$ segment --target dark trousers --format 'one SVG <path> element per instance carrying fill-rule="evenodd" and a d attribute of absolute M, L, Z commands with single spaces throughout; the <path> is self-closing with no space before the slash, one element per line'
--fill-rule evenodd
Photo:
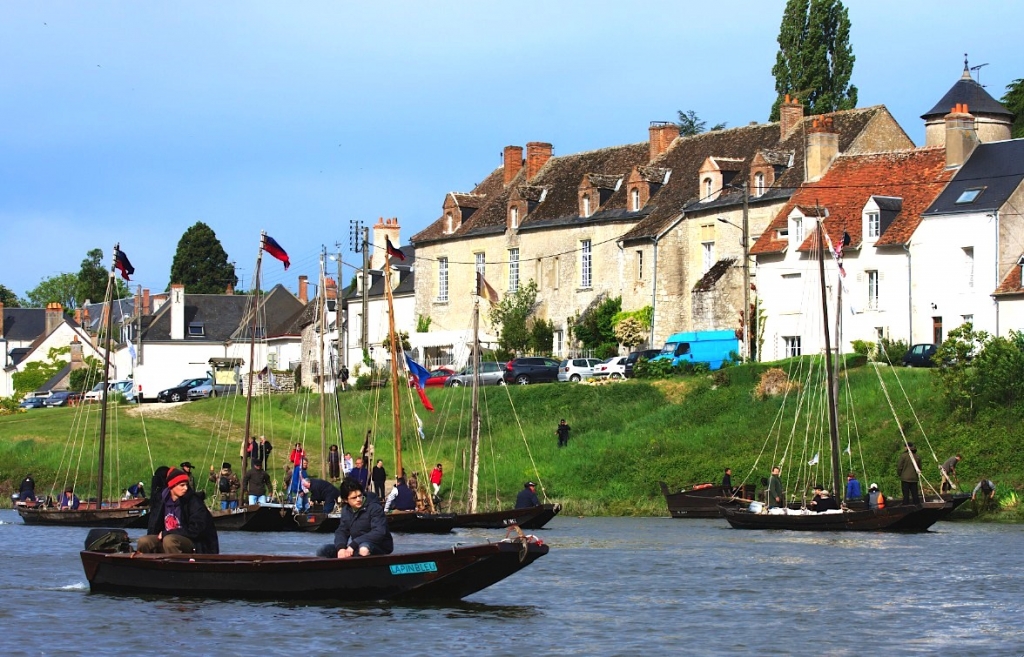
<path fill-rule="evenodd" d="M 911 498 L 913 504 L 921 504 L 918 482 L 911 482 L 901 481 L 903 502 L 905 504 L 911 503 Z"/>

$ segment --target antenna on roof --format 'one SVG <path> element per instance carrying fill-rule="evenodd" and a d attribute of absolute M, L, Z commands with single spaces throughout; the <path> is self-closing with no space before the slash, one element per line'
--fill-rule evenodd
<path fill-rule="evenodd" d="M 987 62 L 982 64 L 970 67 L 970 70 L 975 72 L 977 77 L 977 82 L 980 86 L 984 87 L 986 85 L 981 85 L 980 80 L 980 69 L 985 66 L 989 65 Z"/>

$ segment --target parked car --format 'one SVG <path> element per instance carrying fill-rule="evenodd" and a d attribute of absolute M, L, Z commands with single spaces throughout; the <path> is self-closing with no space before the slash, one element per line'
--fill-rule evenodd
<path fill-rule="evenodd" d="M 238 386 L 229 384 L 215 384 L 212 379 L 206 379 L 203 383 L 188 390 L 187 397 L 190 400 L 233 394 L 238 392 Z"/>
<path fill-rule="evenodd" d="M 120 394 L 127 402 L 135 402 L 134 389 L 134 383 L 130 380 L 121 380 L 108 383 L 108 398 L 115 394 Z M 102 402 L 102 397 L 103 383 L 99 382 L 90 391 L 86 392 L 83 398 L 83 402 Z"/>
<path fill-rule="evenodd" d="M 187 399 L 187 394 L 189 390 L 210 380 L 205 377 L 200 378 L 186 379 L 173 387 L 160 391 L 157 396 L 157 400 L 161 402 L 179 402 Z"/>
<path fill-rule="evenodd" d="M 662 350 L 656 349 L 649 349 L 645 350 L 634 351 L 627 355 L 624 371 L 625 378 L 632 378 L 633 374 L 634 368 L 639 359 L 642 358 L 646 360 L 650 360 L 660 354 Z"/>
<path fill-rule="evenodd" d="M 84 394 L 83 398 L 83 402 L 89 403 L 92 402 L 100 402 L 102 399 L 102 393 L 104 386 L 102 381 L 96 384 L 93 388 Z"/>
<path fill-rule="evenodd" d="M 540 382 L 552 382 L 557 381 L 559 369 L 559 362 L 550 358 L 538 357 L 515 358 L 506 364 L 503 377 L 506 384 L 515 383 L 521 385 Z"/>
<path fill-rule="evenodd" d="M 55 391 L 48 397 L 44 401 L 45 406 L 50 407 L 60 407 L 73 406 L 79 403 L 82 398 L 82 393 L 69 391 Z"/>
<path fill-rule="evenodd" d="M 936 345 L 931 343 L 923 343 L 914 345 L 903 355 L 902 362 L 904 366 L 913 367 L 932 367 L 934 364 L 933 358 L 936 352 Z"/>
<path fill-rule="evenodd" d="M 32 395 L 26 397 L 20 402 L 19 407 L 25 409 L 40 408 L 44 408 L 46 398 Z"/>
<path fill-rule="evenodd" d="M 448 366 L 441 366 L 431 371 L 430 376 L 424 384 L 425 387 L 444 387 L 449 378 L 455 374 L 455 368 Z"/>
<path fill-rule="evenodd" d="M 594 373 L 594 378 L 602 378 L 621 379 L 625 378 L 625 369 L 627 357 L 617 356 L 607 359 L 595 368 Z"/>
<path fill-rule="evenodd" d="M 480 370 L 479 379 L 480 385 L 503 385 L 504 366 L 498 363 L 489 361 L 483 361 L 480 365 Z M 472 367 L 467 367 L 448 378 L 444 385 L 446 387 L 457 387 L 467 385 L 472 385 L 473 376 Z"/>
<path fill-rule="evenodd" d="M 561 361 L 558 365 L 557 380 L 561 382 L 569 381 L 574 382 L 579 382 L 594 375 L 595 368 L 603 362 L 599 359 L 589 358 L 574 358 Z"/>

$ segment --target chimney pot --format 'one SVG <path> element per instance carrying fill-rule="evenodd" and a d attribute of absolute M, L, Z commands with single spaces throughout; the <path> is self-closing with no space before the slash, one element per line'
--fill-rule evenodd
<path fill-rule="evenodd" d="M 803 119 L 803 107 L 796 97 L 790 98 L 787 94 L 785 102 L 781 104 L 779 109 L 780 113 L 779 117 L 780 127 L 780 139 L 785 139 L 800 123 Z"/>
<path fill-rule="evenodd" d="M 308 303 L 308 275 L 300 275 L 298 278 L 298 299 L 301 303 L 306 304 Z"/>
<path fill-rule="evenodd" d="M 550 143 L 538 142 L 530 142 L 526 144 L 527 155 L 526 158 L 526 166 L 527 170 L 526 175 L 528 181 L 533 180 L 547 161 L 552 157 L 553 147 Z"/>
<path fill-rule="evenodd" d="M 508 186 L 521 170 L 523 165 L 523 148 L 519 146 L 509 145 L 504 148 L 503 155 L 503 185 Z"/>
<path fill-rule="evenodd" d="M 651 122 L 649 129 L 649 161 L 653 161 L 667 150 L 679 135 L 679 128 L 677 124 L 671 122 L 661 121 Z"/>
<path fill-rule="evenodd" d="M 62 307 L 60 303 L 54 302 L 47 304 L 45 311 L 45 332 L 47 336 L 52 333 L 60 323 L 62 319 Z"/>

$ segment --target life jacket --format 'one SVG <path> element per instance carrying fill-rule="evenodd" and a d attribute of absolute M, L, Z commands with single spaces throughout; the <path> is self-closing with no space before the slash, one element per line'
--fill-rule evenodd
<path fill-rule="evenodd" d="M 885 499 L 883 495 L 880 491 L 873 491 L 869 493 L 869 508 L 876 508 L 881 509 L 885 507 Z"/>
<path fill-rule="evenodd" d="M 229 476 L 226 474 L 222 473 L 219 478 L 218 484 L 218 488 L 221 493 L 231 493 L 231 484 Z"/>

